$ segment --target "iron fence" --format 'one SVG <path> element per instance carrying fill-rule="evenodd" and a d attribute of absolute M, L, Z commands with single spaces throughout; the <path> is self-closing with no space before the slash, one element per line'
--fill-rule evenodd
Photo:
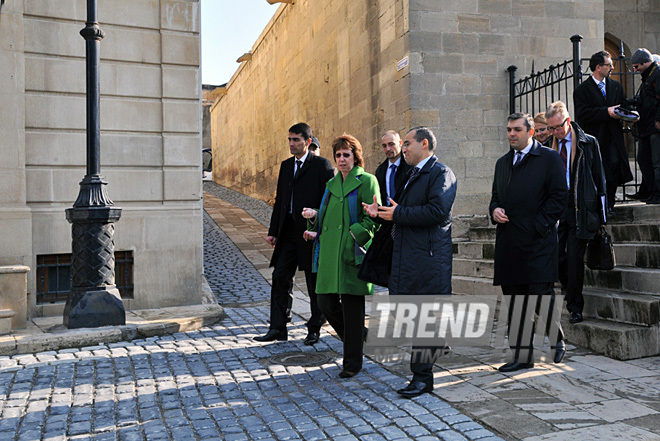
<path fill-rule="evenodd" d="M 575 35 L 570 38 L 572 44 L 573 58 L 536 72 L 533 63 L 530 75 L 518 80 L 516 78 L 517 66 L 509 66 L 509 102 L 510 114 L 518 111 L 534 115 L 539 112 L 544 112 L 553 101 L 561 101 L 565 103 L 570 114 L 574 114 L 573 109 L 573 91 L 583 80 L 591 75 L 588 71 L 589 58 L 580 58 L 582 36 Z M 623 202 L 627 200 L 626 190 L 631 189 L 634 193 L 640 184 L 638 179 L 641 175 L 636 160 L 637 147 L 636 128 L 634 124 L 624 123 L 623 131 L 634 180 L 620 187 L 622 191 L 617 193 L 616 202 Z M 631 98 L 637 93 L 640 81 L 635 74 L 631 66 L 630 58 L 625 56 L 622 42 L 619 57 L 613 57 L 615 68 L 610 77 L 622 84 L 626 97 Z"/>

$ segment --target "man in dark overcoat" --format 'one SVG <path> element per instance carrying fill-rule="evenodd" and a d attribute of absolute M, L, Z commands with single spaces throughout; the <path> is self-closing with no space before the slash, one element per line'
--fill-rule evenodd
<path fill-rule="evenodd" d="M 551 148 L 559 153 L 562 160 L 568 192 L 565 202 L 565 208 L 558 227 L 559 249 L 559 278 L 566 301 L 566 307 L 569 313 L 569 323 L 574 324 L 584 321 L 582 314 L 584 306 L 583 290 L 584 276 L 584 257 L 589 239 L 593 239 L 600 228 L 606 221 L 606 183 L 598 143 L 594 137 L 585 133 L 577 123 L 573 122 L 564 103 L 559 101 L 551 104 L 546 111 L 547 126 L 553 133 L 554 138 Z"/>
<path fill-rule="evenodd" d="M 452 210 L 457 188 L 455 176 L 451 169 L 440 163 L 434 153 L 437 142 L 433 132 L 425 127 L 415 127 L 408 132 L 403 143 L 403 154 L 406 162 L 412 169 L 406 182 L 391 206 L 378 207 L 376 213 L 381 219 L 393 222 L 393 245 L 392 264 L 389 291 L 389 295 L 451 295 L 452 261 L 452 240 L 451 236 Z M 432 368 L 440 348 L 414 346 L 410 365 L 413 377 L 407 386 L 396 392 L 405 397 L 413 397 L 433 390 L 433 377 Z M 374 205 L 365 207 L 370 215 L 374 215 Z"/>
<path fill-rule="evenodd" d="M 407 179 L 410 167 L 402 157 L 401 152 L 403 141 L 395 130 L 389 130 L 381 137 L 381 145 L 386 156 L 386 158 L 376 169 L 374 173 L 378 181 L 381 193 L 381 200 L 384 205 L 390 205 L 389 198 L 395 199 L 396 193 L 396 189 L 403 185 Z"/>
<path fill-rule="evenodd" d="M 580 84 L 574 91 L 573 95 L 576 121 L 584 131 L 597 139 L 600 150 L 602 162 L 606 180 L 608 216 L 613 216 L 613 209 L 615 201 L 616 187 L 632 181 L 633 177 L 630 169 L 629 160 L 624 140 L 621 118 L 614 110 L 621 105 L 625 104 L 625 98 L 621 84 L 608 77 L 614 68 L 610 54 L 606 51 L 599 51 L 591 56 L 590 61 L 591 76 Z"/>
<path fill-rule="evenodd" d="M 498 369 L 503 372 L 510 372 L 533 367 L 533 332 L 524 334 L 525 326 L 530 329 L 529 322 L 534 320 L 534 311 L 539 312 L 542 296 L 550 296 L 550 307 L 544 313 L 547 318 L 545 333 L 554 325 L 558 330 L 554 361 L 560 362 L 565 352 L 562 329 L 559 322 L 560 314 L 555 314 L 556 321 L 551 323 L 555 295 L 553 285 L 558 277 L 558 252 L 557 223 L 564 209 L 567 189 L 562 162 L 558 154 L 533 139 L 534 123 L 529 114 L 515 113 L 508 117 L 507 134 L 512 149 L 498 160 L 496 164 L 489 212 L 493 223 L 497 225 L 496 234 L 494 277 L 494 285 L 501 285 L 504 296 L 509 299 L 509 344 L 515 354 L 513 360 Z M 522 313 L 519 318 L 511 316 L 518 302 L 522 302 Z M 535 301 L 535 307 L 527 306 Z"/>
<path fill-rule="evenodd" d="M 301 216 L 304 207 L 319 207 L 325 190 L 326 182 L 334 176 L 333 166 L 326 158 L 312 154 L 308 149 L 312 139 L 312 129 L 305 123 L 297 123 L 289 129 L 288 142 L 292 156 L 281 163 L 277 185 L 277 191 L 268 234 L 266 241 L 275 248 L 269 266 L 274 267 L 272 278 L 269 331 L 265 335 L 254 338 L 259 341 L 287 340 L 287 310 L 291 306 L 293 278 L 297 268 L 305 272 L 306 283 L 310 300 L 311 316 L 307 324 L 308 334 L 304 342 L 307 346 L 319 342 L 320 329 L 324 320 L 317 303 L 316 290 L 316 274 L 312 272 L 312 242 L 303 240 L 303 234 L 307 227 L 307 220 Z"/>

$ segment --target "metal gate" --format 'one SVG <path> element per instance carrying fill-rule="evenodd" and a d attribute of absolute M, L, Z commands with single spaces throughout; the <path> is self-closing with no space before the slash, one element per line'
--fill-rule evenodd
<path fill-rule="evenodd" d="M 570 38 L 573 50 L 573 58 L 551 66 L 541 71 L 534 72 L 534 64 L 532 64 L 531 75 L 516 81 L 517 66 L 509 66 L 509 102 L 510 114 L 517 111 L 528 113 L 533 116 L 537 113 L 545 111 L 552 102 L 560 100 L 565 103 L 570 114 L 574 114 L 573 109 L 573 90 L 582 82 L 583 78 L 591 76 L 588 72 L 589 58 L 581 58 L 580 51 L 582 36 L 576 34 Z M 641 79 L 634 73 L 630 64 L 630 58 L 624 55 L 623 43 L 620 43 L 620 56 L 612 58 L 616 68 L 609 76 L 623 85 L 625 95 L 630 98 L 637 93 Z M 617 194 L 616 202 L 622 202 L 627 200 L 626 191 L 635 192 L 638 187 L 641 176 L 636 160 L 637 142 L 634 124 L 624 123 L 624 136 L 633 174 L 634 180 L 620 187 L 624 190 L 621 195 Z"/>

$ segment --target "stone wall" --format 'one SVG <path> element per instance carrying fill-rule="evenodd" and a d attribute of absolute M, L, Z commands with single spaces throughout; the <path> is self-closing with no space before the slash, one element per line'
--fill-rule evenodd
<path fill-rule="evenodd" d="M 509 113 L 508 94 L 509 86 L 507 67 L 516 64 L 520 78 L 530 73 L 533 60 L 538 70 L 573 57 L 570 35 L 578 33 L 584 37 L 582 46 L 584 53 L 591 53 L 603 45 L 603 1 L 560 1 L 476 0 L 444 1 L 410 0 L 410 9 L 411 109 L 422 117 L 416 120 L 432 127 L 439 139 L 438 157 L 455 171 L 458 182 L 458 192 L 455 207 L 456 214 L 486 214 L 492 185 L 492 176 L 496 159 L 510 149 L 506 140 L 506 118 Z"/>
<path fill-rule="evenodd" d="M 108 182 L 108 194 L 123 211 L 115 233 L 116 250 L 133 250 L 135 299 L 125 301 L 127 309 L 200 303 L 201 296 L 202 250 L 201 197 L 201 105 L 199 0 L 98 0 L 98 17 L 105 37 L 101 42 L 101 173 Z M 78 194 L 79 183 L 85 174 L 85 42 L 79 34 L 86 20 L 86 2 L 82 0 L 10 0 L 0 12 L 0 93 L 8 95 L 0 111 L 0 150 L 5 158 L 11 158 L 11 166 L 3 159 L 0 174 L 3 190 L 0 202 L 0 264 L 25 264 L 35 269 L 36 255 L 71 253 L 71 228 L 65 218 L 64 210 L 70 207 Z M 35 305 L 34 269 L 27 283 L 32 314 L 44 312 Z M 7 229 L 17 231 L 17 235 L 5 234 Z M 14 219 L 13 224 L 5 222 L 7 217 Z"/>
<path fill-rule="evenodd" d="M 611 39 L 616 42 L 620 40 L 624 41 L 624 47 L 627 56 L 631 56 L 638 47 L 646 47 L 653 53 L 660 53 L 660 3 L 644 0 L 630 0 L 626 1 L 610 0 L 605 0 L 605 9 L 604 18 L 606 31 Z"/>
<path fill-rule="evenodd" d="M 389 128 L 402 131 L 408 126 L 409 110 L 407 67 L 397 72 L 397 61 L 407 55 L 407 0 L 297 0 L 294 5 L 282 5 L 252 48 L 252 60 L 243 62 L 227 86 L 227 94 L 219 98 L 212 109 L 212 125 L 214 168 L 213 179 L 220 184 L 265 200 L 273 200 L 280 162 L 290 156 L 287 142 L 288 128 L 299 121 L 308 122 L 320 140 L 322 156 L 331 157 L 331 140 L 344 132 L 351 133 L 361 141 L 366 157 L 366 169 L 372 171 L 383 158 L 380 143 L 380 134 Z"/>
<path fill-rule="evenodd" d="M 322 153 L 327 156 L 332 138 L 345 130 L 361 139 L 366 152 L 367 170 L 372 171 L 383 158 L 379 142 L 380 134 L 388 128 L 404 133 L 414 125 L 429 125 L 440 140 L 437 156 L 454 170 L 459 181 L 455 212 L 461 215 L 486 214 L 495 159 L 506 152 L 505 120 L 508 113 L 508 65 L 517 65 L 521 76 L 529 72 L 533 61 L 539 69 L 573 57 L 570 36 L 579 33 L 584 37 L 582 51 L 589 54 L 603 47 L 603 0 L 572 1 L 468 0 L 318 0 L 299 0 L 293 5 L 282 5 L 253 48 L 253 58 L 241 65 L 228 85 L 228 94 L 217 101 L 212 110 L 212 130 L 215 158 L 214 179 L 218 183 L 266 200 L 272 200 L 279 162 L 287 157 L 286 130 L 293 123 L 307 120 L 322 141 Z M 396 62 L 409 55 L 409 66 L 397 71 Z"/>

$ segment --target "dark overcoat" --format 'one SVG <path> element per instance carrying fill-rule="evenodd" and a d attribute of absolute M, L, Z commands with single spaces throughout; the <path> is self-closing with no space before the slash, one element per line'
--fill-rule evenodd
<path fill-rule="evenodd" d="M 292 191 L 294 195 L 292 213 L 295 225 L 296 244 L 298 255 L 298 266 L 300 270 L 312 270 L 312 241 L 303 240 L 303 234 L 307 227 L 307 220 L 301 216 L 304 207 L 315 208 L 319 207 L 324 193 L 326 184 L 334 175 L 333 165 L 325 158 L 310 153 L 294 178 L 295 156 L 282 161 L 278 177 L 276 198 L 271 218 L 268 235 L 279 238 L 281 234 L 291 201 Z M 280 243 L 278 239 L 269 265 L 274 267 L 280 252 Z"/>
<path fill-rule="evenodd" d="M 388 205 L 386 182 L 386 172 L 390 165 L 390 161 L 386 158 L 376 169 L 374 174 L 379 183 L 382 205 Z M 405 182 L 408 178 L 408 174 L 411 168 L 406 162 L 402 156 L 401 160 L 395 176 L 395 191 L 397 191 Z"/>
<path fill-rule="evenodd" d="M 624 92 L 620 83 L 606 77 L 606 99 L 602 94 L 594 80 L 590 77 L 581 83 L 574 91 L 573 96 L 574 100 L 576 121 L 583 130 L 597 139 L 600 150 L 605 176 L 607 182 L 614 182 L 617 186 L 625 184 L 633 179 L 629 163 L 628 153 L 625 146 L 621 120 L 611 118 L 608 113 L 608 107 L 625 104 Z"/>
<path fill-rule="evenodd" d="M 558 249 L 557 224 L 564 209 L 567 195 L 567 187 L 562 160 L 558 153 L 534 140 L 531 150 L 514 169 L 513 164 L 513 149 L 499 159 L 496 164 L 489 213 L 492 220 L 493 212 L 498 207 L 504 209 L 510 221 L 506 223 L 497 223 L 496 234 L 494 277 L 494 285 L 520 285 L 553 282 L 558 279 Z"/>
<path fill-rule="evenodd" d="M 455 175 L 449 168 L 437 161 L 437 157 L 432 156 L 415 178 L 410 180 L 408 184 L 396 198 L 398 205 L 393 212 L 393 221 L 395 225 L 391 275 L 389 289 L 391 295 L 427 294 L 436 295 L 451 295 L 452 259 L 452 240 L 451 236 L 452 210 L 457 188 Z"/>

